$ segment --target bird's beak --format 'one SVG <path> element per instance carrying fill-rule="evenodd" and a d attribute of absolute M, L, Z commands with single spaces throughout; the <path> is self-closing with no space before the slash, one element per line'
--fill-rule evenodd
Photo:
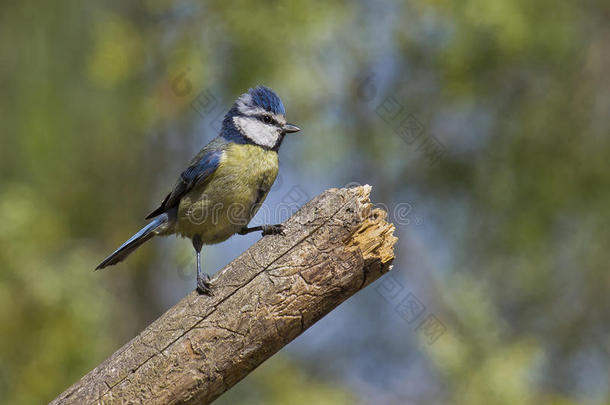
<path fill-rule="evenodd" d="M 286 123 L 283 128 L 284 133 L 294 133 L 300 131 L 300 128 L 292 124 Z"/>

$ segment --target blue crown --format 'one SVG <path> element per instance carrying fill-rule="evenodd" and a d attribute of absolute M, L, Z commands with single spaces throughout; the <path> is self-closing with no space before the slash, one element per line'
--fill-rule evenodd
<path fill-rule="evenodd" d="M 285 110 L 282 102 L 275 92 L 274 92 L 269 88 L 265 86 L 258 86 L 253 89 L 249 89 L 248 93 L 252 98 L 252 103 L 256 106 L 272 112 L 276 114 L 280 114 L 285 115 Z"/>

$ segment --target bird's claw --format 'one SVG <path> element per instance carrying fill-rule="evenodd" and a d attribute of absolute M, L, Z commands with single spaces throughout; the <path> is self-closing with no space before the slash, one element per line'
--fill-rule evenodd
<path fill-rule="evenodd" d="M 197 280 L 197 287 L 196 289 L 199 294 L 204 295 L 213 295 L 211 287 L 212 287 L 212 285 L 210 281 L 210 277 L 208 274 L 204 273 L 202 277 L 198 277 Z"/>
<path fill-rule="evenodd" d="M 264 225 L 262 231 L 262 236 L 271 235 L 285 235 L 284 230 L 284 226 L 281 224 L 275 224 L 273 225 Z"/>

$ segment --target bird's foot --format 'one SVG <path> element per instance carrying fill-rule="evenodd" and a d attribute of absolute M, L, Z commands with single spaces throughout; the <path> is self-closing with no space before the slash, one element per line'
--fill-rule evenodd
<path fill-rule="evenodd" d="M 284 230 L 284 226 L 281 224 L 275 224 L 271 225 L 262 225 L 262 236 L 271 235 L 285 235 Z"/>
<path fill-rule="evenodd" d="M 197 287 L 196 289 L 199 294 L 204 295 L 213 295 L 212 290 L 212 285 L 210 281 L 210 277 L 207 273 L 203 273 L 201 277 L 197 276 Z"/>

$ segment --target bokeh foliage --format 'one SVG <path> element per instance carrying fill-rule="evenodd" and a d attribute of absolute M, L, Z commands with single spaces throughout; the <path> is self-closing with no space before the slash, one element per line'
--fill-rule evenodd
<path fill-rule="evenodd" d="M 546 404 L 609 403 L 610 262 L 610 113 L 610 36 L 608 3 L 592 1 L 578 3 L 514 0 L 449 2 L 433 0 L 246 2 L 195 1 L 79 2 L 63 0 L 50 3 L 27 1 L 0 4 L 0 114 L 2 125 L 0 151 L 0 399 L 2 403 L 27 404 L 48 401 L 115 350 L 168 307 L 168 296 L 184 295 L 193 285 L 159 283 L 159 274 L 175 267 L 176 242 L 154 242 L 119 268 L 97 273 L 91 271 L 104 255 L 143 224 L 143 216 L 158 202 L 188 159 L 215 131 L 209 116 L 201 118 L 191 107 L 201 89 L 210 89 L 222 109 L 247 88 L 264 82 L 283 97 L 290 119 L 303 128 L 304 136 L 283 147 L 282 170 L 313 195 L 325 188 L 355 181 L 374 185 L 374 199 L 392 206 L 410 200 L 424 225 L 399 226 L 400 245 L 396 271 L 445 322 L 448 332 L 433 345 L 422 347 L 384 300 L 367 290 L 365 299 L 349 301 L 358 310 L 332 318 L 343 322 L 323 323 L 336 346 L 284 353 L 255 372 L 218 402 L 255 404 L 352 403 L 357 397 L 364 403 Z M 375 110 L 392 96 L 447 148 L 437 165 L 399 137 Z M 423 382 L 412 385 L 405 378 L 416 373 Z"/>

